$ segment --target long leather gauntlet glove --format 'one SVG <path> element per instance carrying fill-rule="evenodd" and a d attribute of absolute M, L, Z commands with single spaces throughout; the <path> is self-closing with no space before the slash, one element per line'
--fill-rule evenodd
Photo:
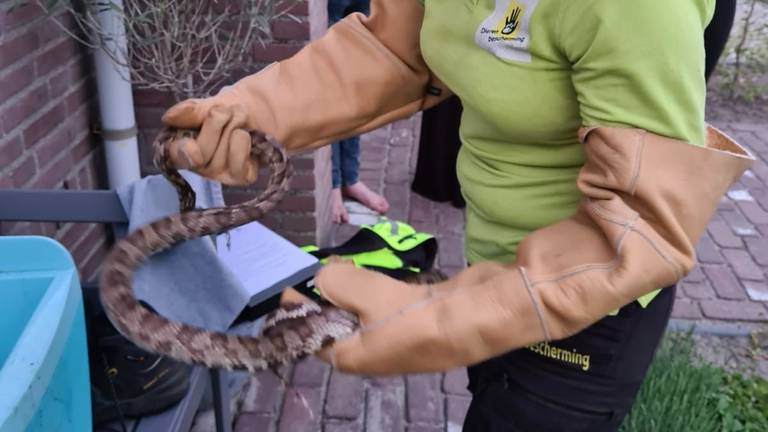
<path fill-rule="evenodd" d="M 430 72 L 421 56 L 419 37 L 424 10 L 416 0 L 372 0 L 368 17 L 361 14 L 352 14 L 332 26 L 325 35 L 310 43 L 291 58 L 271 65 L 260 72 L 244 78 L 211 98 L 186 100 L 170 108 L 162 118 L 165 125 L 180 128 L 202 128 L 198 139 L 171 144 L 172 159 L 178 166 L 192 169 L 208 177 L 230 184 L 244 184 L 255 180 L 256 168 L 241 165 L 247 158 L 250 140 L 242 130 L 257 131 L 273 137 L 293 153 L 315 148 L 340 138 L 363 133 L 436 104 L 449 96 L 449 92 Z"/>
<path fill-rule="evenodd" d="M 466 283 L 460 282 L 462 274 L 427 293 L 403 296 L 403 287 L 374 273 L 330 263 L 315 279 L 323 295 L 337 305 L 359 314 L 364 326 L 352 336 L 333 345 L 320 355 L 344 371 L 369 374 L 393 374 L 437 371 L 472 364 L 536 342 L 568 337 L 643 295 L 678 282 L 695 265 L 695 246 L 725 192 L 754 161 L 747 151 L 716 130 L 709 129 L 705 148 L 655 135 L 640 129 L 607 128 L 581 129 L 587 160 L 576 181 L 584 197 L 576 215 L 532 233 L 519 245 L 517 262 L 504 268 L 490 266 L 484 276 L 477 275 Z M 397 298 L 407 297 L 407 304 Z"/>

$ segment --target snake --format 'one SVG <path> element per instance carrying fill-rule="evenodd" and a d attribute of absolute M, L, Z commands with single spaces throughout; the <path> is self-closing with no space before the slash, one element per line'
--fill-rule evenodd
<path fill-rule="evenodd" d="M 325 347 L 352 334 L 360 327 L 360 320 L 355 314 L 337 307 L 325 300 L 282 304 L 266 316 L 259 336 L 241 335 L 213 331 L 166 318 L 136 299 L 132 286 L 133 273 L 149 258 L 182 242 L 205 236 L 216 235 L 260 219 L 277 205 L 289 190 L 294 167 L 284 148 L 271 137 L 251 131 L 250 157 L 270 171 L 268 183 L 262 192 L 253 199 L 236 204 L 209 208 L 195 208 L 195 192 L 173 164 L 170 155 L 170 142 L 197 137 L 198 131 L 165 127 L 156 137 L 153 144 L 155 166 L 176 190 L 179 200 L 179 212 L 146 224 L 116 241 L 105 258 L 99 280 L 99 296 L 107 317 L 119 332 L 138 347 L 185 363 L 223 369 L 257 371 L 276 368 L 316 353 Z M 415 274 L 408 283 L 434 283 L 446 279 L 437 269 Z"/>

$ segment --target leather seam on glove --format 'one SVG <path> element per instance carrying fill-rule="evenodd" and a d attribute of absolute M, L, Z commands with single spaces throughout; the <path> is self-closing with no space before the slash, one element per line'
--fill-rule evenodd
<path fill-rule="evenodd" d="M 549 330 L 543 315 L 543 313 L 534 293 L 534 289 L 535 285 L 531 283 L 526 270 L 523 266 L 519 266 L 521 278 L 522 278 L 524 286 L 525 286 L 528 292 L 536 314 L 539 320 L 540 326 L 541 326 L 545 341 L 551 341 L 551 338 Z"/>
<path fill-rule="evenodd" d="M 642 154 L 645 147 L 645 139 L 647 131 L 643 130 L 636 138 L 637 142 L 634 144 L 636 148 L 635 150 L 632 173 L 628 187 L 628 193 L 634 196 L 636 191 L 637 185 L 639 181 L 640 174 L 642 166 Z"/>
<path fill-rule="evenodd" d="M 379 327 L 396 318 L 405 315 L 413 310 L 428 306 L 432 303 L 440 300 L 443 298 L 447 297 L 455 291 L 452 290 L 446 294 L 440 293 L 436 296 L 432 297 L 427 297 L 404 306 L 392 313 L 376 321 L 367 324 L 361 325 L 357 332 L 358 333 L 363 333 L 367 331 L 374 330 Z"/>
<path fill-rule="evenodd" d="M 632 213 L 630 217 L 624 218 L 604 206 L 599 202 L 586 197 L 587 207 L 589 211 L 590 209 L 595 216 L 612 223 L 622 226 L 633 226 L 639 218 L 639 214 L 630 208 L 629 209 Z"/>
<path fill-rule="evenodd" d="M 661 247 L 642 231 L 637 229 L 632 229 L 632 231 L 636 233 L 644 239 L 652 248 L 663 261 L 666 262 L 674 273 L 677 281 L 681 280 L 684 276 L 685 271 L 679 268 L 675 264 L 673 259 L 663 252 Z"/>
<path fill-rule="evenodd" d="M 625 231 L 618 239 L 616 250 L 617 256 L 620 252 L 624 241 L 628 232 L 632 232 L 636 233 L 640 236 L 648 243 L 661 259 L 667 263 L 675 274 L 678 280 L 683 278 L 685 272 L 680 269 L 674 264 L 674 260 L 667 254 L 661 248 L 654 240 L 637 228 L 637 222 L 641 219 L 639 214 L 633 211 L 634 215 L 634 220 L 625 222 L 611 219 L 606 213 L 613 213 L 593 202 L 587 208 L 593 210 L 594 216 L 609 222 L 625 227 Z"/>

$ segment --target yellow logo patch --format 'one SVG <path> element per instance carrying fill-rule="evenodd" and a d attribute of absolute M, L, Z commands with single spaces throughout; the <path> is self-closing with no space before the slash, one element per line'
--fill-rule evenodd
<path fill-rule="evenodd" d="M 475 34 L 475 42 L 479 47 L 488 51 L 500 59 L 524 62 L 530 62 L 531 58 L 529 48 L 529 23 L 535 7 L 539 0 L 495 0 L 494 10 L 480 25 Z"/>

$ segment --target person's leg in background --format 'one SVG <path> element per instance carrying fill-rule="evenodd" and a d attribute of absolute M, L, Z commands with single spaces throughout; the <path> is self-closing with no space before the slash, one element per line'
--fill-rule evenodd
<path fill-rule="evenodd" d="M 717 0 L 714 13 L 711 21 L 705 30 L 704 39 L 706 57 L 705 70 L 705 76 L 707 80 L 711 77 L 727 43 L 731 31 L 735 16 L 736 8 L 736 0 Z"/>
<path fill-rule="evenodd" d="M 366 184 L 359 180 L 359 137 L 356 136 L 342 140 L 332 145 L 332 168 L 333 172 L 332 209 L 332 222 L 337 223 L 346 223 L 349 219 L 347 211 L 343 203 L 343 196 L 351 198 L 361 203 L 375 212 L 382 214 L 388 210 L 389 205 L 385 198 L 369 189 Z M 369 0 L 328 0 L 328 7 L 329 25 L 333 24 L 347 15 L 356 12 L 369 14 Z"/>
<path fill-rule="evenodd" d="M 341 190 L 342 181 L 341 160 L 341 145 L 339 141 L 331 145 L 332 153 L 332 189 L 331 206 L 332 222 L 338 224 L 347 223 L 349 219 L 348 213 L 344 205 Z"/>
<path fill-rule="evenodd" d="M 376 213 L 383 214 L 389 209 L 389 204 L 385 198 L 368 188 L 366 184 L 359 180 L 359 137 L 353 137 L 340 142 L 341 158 L 340 156 L 342 183 L 342 195 L 353 199 L 361 203 Z"/>

